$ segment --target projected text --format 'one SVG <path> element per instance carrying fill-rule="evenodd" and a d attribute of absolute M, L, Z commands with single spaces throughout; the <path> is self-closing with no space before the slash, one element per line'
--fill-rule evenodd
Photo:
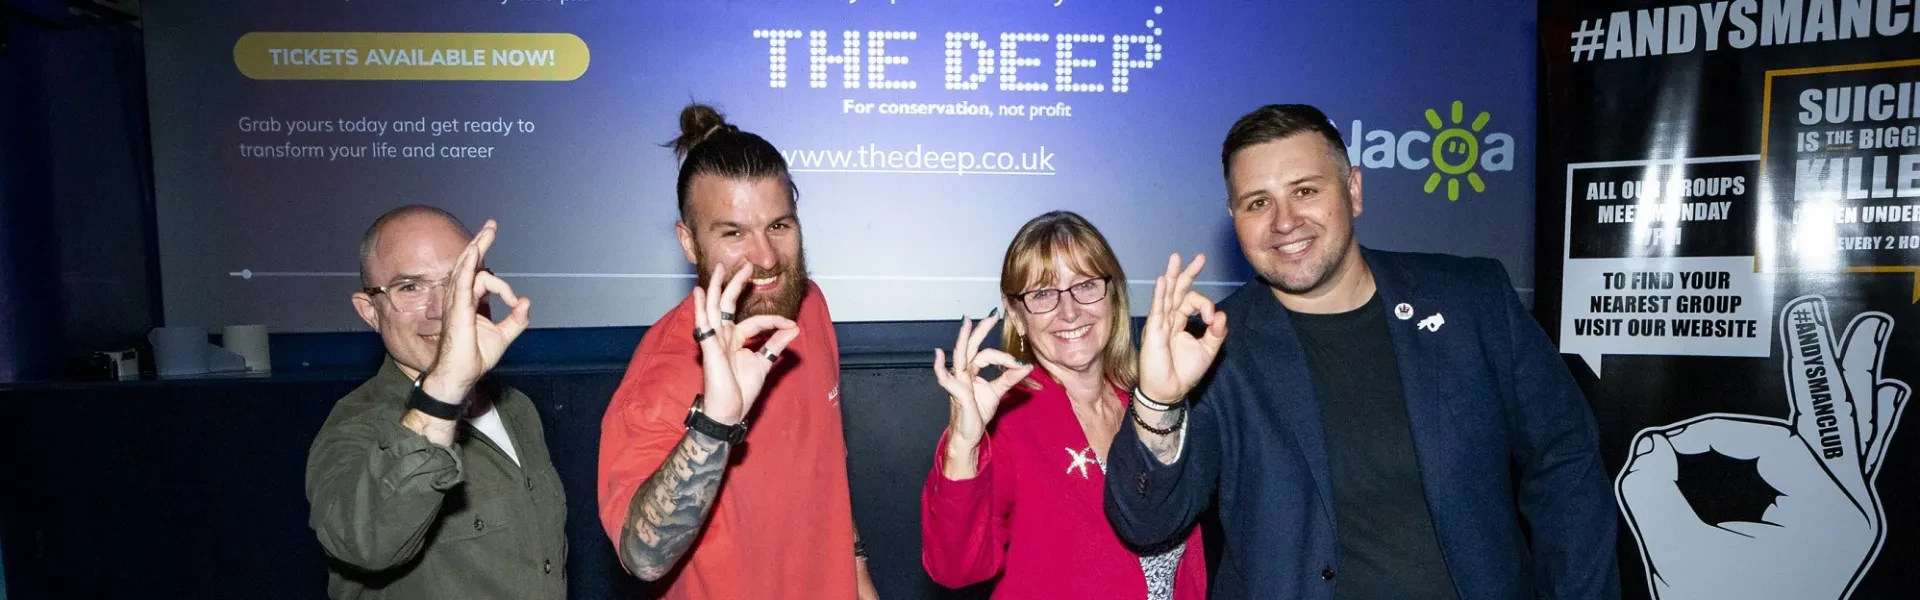
<path fill-rule="evenodd" d="M 1135 72 L 1152 69 L 1162 58 L 1161 30 L 1152 19 L 1146 21 L 1146 31 L 1113 34 L 1075 33 L 1004 32 L 993 36 L 971 31 L 951 31 L 943 33 L 943 89 L 961 91 L 992 89 L 1014 92 L 1129 92 Z M 921 39 L 919 31 L 839 31 L 838 51 L 833 49 L 833 33 L 827 30 L 756 29 L 751 36 L 766 40 L 768 56 L 768 83 L 771 88 L 789 88 L 789 49 L 793 40 L 806 39 L 807 88 L 831 88 L 832 71 L 839 71 L 840 89 L 919 90 L 921 81 L 896 76 L 911 63 L 913 43 Z M 1154 7 L 1156 16 L 1163 7 Z"/>

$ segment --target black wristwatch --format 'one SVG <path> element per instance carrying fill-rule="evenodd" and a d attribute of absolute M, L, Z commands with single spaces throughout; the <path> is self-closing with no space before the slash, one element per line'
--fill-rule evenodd
<path fill-rule="evenodd" d="M 704 395 L 696 395 L 685 424 L 688 429 L 699 432 L 710 437 L 736 446 L 743 443 L 747 434 L 747 427 L 744 421 L 733 425 L 726 425 L 718 422 L 703 413 Z"/>
<path fill-rule="evenodd" d="M 446 420 L 457 420 L 462 416 L 466 408 L 464 401 L 460 403 L 448 403 L 435 399 L 423 390 L 423 384 L 425 373 L 424 372 L 415 380 L 408 399 L 407 408 L 419 411 L 431 417 Z"/>

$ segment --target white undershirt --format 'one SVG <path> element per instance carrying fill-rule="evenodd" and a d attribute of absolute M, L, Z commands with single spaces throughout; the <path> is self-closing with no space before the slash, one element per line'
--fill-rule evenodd
<path fill-rule="evenodd" d="M 484 413 L 470 418 L 470 422 L 474 427 L 485 435 L 504 451 L 506 455 L 518 465 L 519 461 L 513 444 L 505 428 L 504 423 L 497 408 L 490 405 Z"/>

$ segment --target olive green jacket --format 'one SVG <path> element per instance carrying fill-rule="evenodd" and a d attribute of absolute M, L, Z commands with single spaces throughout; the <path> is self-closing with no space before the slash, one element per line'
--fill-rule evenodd
<path fill-rule="evenodd" d="M 438 446 L 400 424 L 413 383 L 389 357 L 377 375 L 338 402 L 310 448 L 306 469 L 306 491 L 310 506 L 310 524 L 329 558 L 329 597 L 337 599 L 559 599 L 567 596 L 564 493 L 546 447 L 541 421 L 530 399 L 516 390 L 483 379 L 482 389 L 494 400 L 521 463 L 517 464 L 487 437 L 463 420 L 452 448 Z"/>

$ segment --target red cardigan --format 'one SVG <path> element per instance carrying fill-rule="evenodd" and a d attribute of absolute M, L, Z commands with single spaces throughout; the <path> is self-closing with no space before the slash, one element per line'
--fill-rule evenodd
<path fill-rule="evenodd" d="M 978 475 L 958 482 L 943 476 L 945 438 L 943 434 L 922 498 L 923 564 L 934 582 L 954 589 L 1001 576 L 993 592 L 994 599 L 1059 599 L 1063 598 L 1146 599 L 1147 586 L 1139 558 L 1120 541 L 1104 515 L 1104 474 L 1073 412 L 1065 389 L 1039 368 L 1028 379 L 1041 385 L 1037 391 L 1018 386 L 1007 394 L 980 447 Z M 1172 599 L 1201 600 L 1206 592 L 1205 559 L 1199 528 L 1193 527 L 1176 572 Z M 1117 389 L 1121 403 L 1128 402 L 1127 391 Z"/>

